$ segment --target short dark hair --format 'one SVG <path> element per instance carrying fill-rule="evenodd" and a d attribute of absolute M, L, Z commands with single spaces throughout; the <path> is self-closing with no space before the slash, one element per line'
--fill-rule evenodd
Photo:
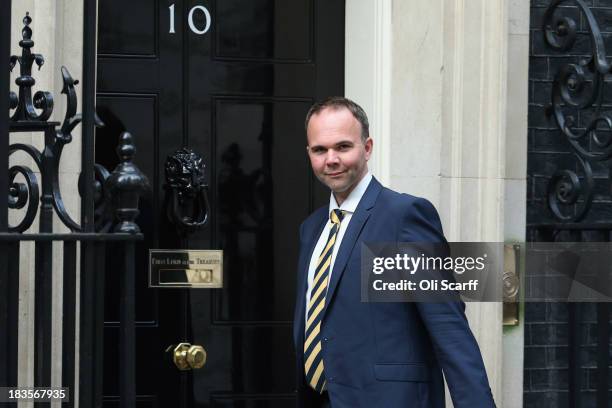
<path fill-rule="evenodd" d="M 344 108 L 348 109 L 361 125 L 361 138 L 364 143 L 369 138 L 369 122 L 366 114 L 362 107 L 353 101 L 345 97 L 333 96 L 317 102 L 313 104 L 306 115 L 305 124 L 305 128 L 307 132 L 309 122 L 312 116 L 328 108 L 335 110 Z"/>

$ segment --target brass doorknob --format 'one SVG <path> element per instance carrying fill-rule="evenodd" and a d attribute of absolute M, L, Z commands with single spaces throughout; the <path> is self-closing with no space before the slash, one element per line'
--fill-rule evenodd
<path fill-rule="evenodd" d="M 202 346 L 196 345 L 192 345 L 189 343 L 179 343 L 178 345 L 169 347 L 168 351 L 172 350 L 172 359 L 175 365 L 179 370 L 184 371 L 202 368 L 205 364 L 207 355 L 205 350 Z"/>
<path fill-rule="evenodd" d="M 197 345 L 193 345 L 188 348 L 187 354 L 187 361 L 189 365 L 192 369 L 200 369 L 205 365 L 207 356 L 205 349 L 201 346 Z"/>

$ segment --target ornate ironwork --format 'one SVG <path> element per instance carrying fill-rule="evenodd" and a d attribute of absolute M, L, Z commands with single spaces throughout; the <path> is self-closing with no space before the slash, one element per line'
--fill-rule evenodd
<path fill-rule="evenodd" d="M 115 217 L 119 222 L 114 229 L 115 232 L 132 233 L 137 233 L 141 231 L 135 221 L 139 213 L 138 205 L 140 196 L 144 193 L 149 190 L 149 184 L 147 179 L 133 162 L 133 158 L 136 151 L 131 133 L 123 132 L 120 137 L 120 143 L 117 149 L 117 153 L 120 159 L 120 163 L 106 181 L 106 198 L 111 204 Z"/>
<path fill-rule="evenodd" d="M 168 217 L 176 227 L 180 234 L 190 233 L 202 228 L 206 224 L 210 210 L 205 179 L 205 165 L 202 157 L 189 148 L 183 148 L 168 156 L 165 164 L 166 188 L 166 208 Z"/>
<path fill-rule="evenodd" d="M 41 216 L 40 229 L 44 232 L 50 232 L 53 211 L 72 232 L 81 231 L 80 225 L 69 214 L 64 204 L 59 183 L 59 166 L 64 146 L 72 141 L 72 131 L 82 122 L 82 115 L 77 113 L 77 97 L 75 87 L 79 82 L 72 77 L 66 67 L 61 67 L 63 86 L 61 93 L 66 96 L 66 112 L 62 123 L 48 121 L 53 111 L 53 96 L 48 92 L 38 91 L 32 97 L 32 87 L 36 82 L 32 75 L 32 67 L 35 62 L 40 70 L 44 62 L 44 56 L 32 52 L 33 45 L 31 24 L 32 19 L 27 12 L 23 20 L 22 38 L 19 44 L 23 50 L 21 56 L 11 55 L 9 65 L 11 72 L 18 62 L 20 66 L 20 76 L 14 81 L 19 87 L 19 95 L 13 92 L 9 92 L 9 104 L 14 113 L 10 116 L 9 127 L 10 132 L 44 132 L 45 145 L 42 151 L 30 145 L 18 143 L 9 144 L 9 156 L 17 152 L 23 152 L 33 160 L 41 179 L 39 184 L 35 171 L 24 165 L 16 165 L 9 168 L 9 187 L 8 202 L 11 209 L 26 209 L 24 218 L 16 225 L 8 227 L 10 232 L 23 232 L 31 227 L 38 213 L 37 201 L 41 201 Z M 111 174 L 97 163 L 95 167 L 96 215 L 97 230 L 108 230 L 112 219 L 112 212 L 105 197 L 105 182 Z M 95 127 L 102 127 L 103 123 L 96 114 L 95 119 Z M 82 191 L 82 180 L 79 180 L 79 191 Z M 25 181 L 16 181 L 20 175 Z"/>
<path fill-rule="evenodd" d="M 578 58 L 577 63 L 566 63 L 559 68 L 554 79 L 551 98 L 551 113 L 554 117 L 558 127 L 572 147 L 583 174 L 581 178 L 574 170 L 567 169 L 558 171 L 550 178 L 548 186 L 548 206 L 556 218 L 565 222 L 577 222 L 585 217 L 592 204 L 594 181 L 590 161 L 605 161 L 612 158 L 612 114 L 603 110 L 604 80 L 611 68 L 607 60 L 603 37 L 593 13 L 583 0 L 554 0 L 547 9 L 543 19 L 543 28 L 546 43 L 555 50 L 568 52 L 574 47 L 577 37 L 577 22 L 566 13 L 576 8 L 559 7 L 564 3 L 570 3 L 576 6 L 583 14 L 588 27 L 591 49 L 591 56 Z M 578 111 L 583 119 L 586 112 L 593 118 L 581 127 L 578 118 Z"/>
<path fill-rule="evenodd" d="M 594 182 L 590 163 L 577 154 L 575 155 L 583 170 L 583 175 L 584 183 L 582 183 L 577 173 L 571 170 L 558 170 L 549 181 L 548 198 L 549 208 L 558 219 L 564 221 L 580 220 L 588 211 L 592 203 L 593 187 Z M 574 213 L 564 212 L 564 208 L 574 207 L 577 203 L 578 206 Z M 582 202 L 577 200 L 582 196 Z"/>
<path fill-rule="evenodd" d="M 32 30 L 29 26 L 32 20 L 27 12 L 23 20 L 24 26 L 22 30 L 22 40 L 18 43 L 22 49 L 22 55 L 19 57 L 14 55 L 10 57 L 9 69 L 12 71 L 18 61 L 20 68 L 20 76 L 16 79 L 16 83 L 19 87 L 19 98 L 13 93 L 9 94 L 10 103 L 16 110 L 11 118 L 12 121 L 22 121 L 26 120 L 37 121 L 46 121 L 51 115 L 53 111 L 53 97 L 49 92 L 43 91 L 37 91 L 32 98 L 32 87 L 35 83 L 32 73 L 32 67 L 35 62 L 39 70 L 44 63 L 44 59 L 41 54 L 37 54 L 30 52 L 34 44 L 32 40 Z M 42 113 L 37 113 L 35 109 L 41 109 Z"/>

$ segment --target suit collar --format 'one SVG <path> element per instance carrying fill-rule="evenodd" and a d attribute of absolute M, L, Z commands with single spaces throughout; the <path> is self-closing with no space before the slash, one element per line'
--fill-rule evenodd
<path fill-rule="evenodd" d="M 373 176 L 372 179 L 358 206 L 356 211 L 363 210 L 368 210 L 372 209 L 383 187 L 381 183 Z"/>

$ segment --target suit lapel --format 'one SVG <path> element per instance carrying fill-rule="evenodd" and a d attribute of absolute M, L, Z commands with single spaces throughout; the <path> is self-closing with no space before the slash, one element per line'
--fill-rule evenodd
<path fill-rule="evenodd" d="M 326 306 L 323 313 L 325 313 L 343 273 L 353 249 L 370 215 L 372 209 L 379 194 L 383 187 L 374 177 L 370 183 L 350 220 L 348 227 L 342 239 L 333 267 L 331 277 L 326 297 Z"/>

